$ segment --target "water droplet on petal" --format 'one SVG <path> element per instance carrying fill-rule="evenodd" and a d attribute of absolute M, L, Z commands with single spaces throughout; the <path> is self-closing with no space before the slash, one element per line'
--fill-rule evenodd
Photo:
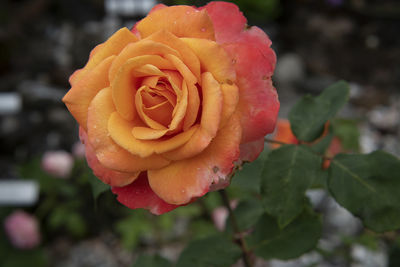
<path fill-rule="evenodd" d="M 201 28 L 201 31 L 204 32 L 206 31 L 206 28 Z"/>

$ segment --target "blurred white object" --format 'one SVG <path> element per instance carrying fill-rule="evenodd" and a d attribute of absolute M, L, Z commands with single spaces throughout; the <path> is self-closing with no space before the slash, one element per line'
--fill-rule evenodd
<path fill-rule="evenodd" d="M 105 5 L 106 13 L 112 15 L 134 16 L 137 15 L 142 16 L 147 14 L 151 9 L 151 8 L 157 4 L 157 1 L 153 0 L 105 0 Z"/>
<path fill-rule="evenodd" d="M 71 172 L 74 162 L 72 155 L 68 152 L 59 150 L 60 151 L 49 151 L 44 154 L 42 158 L 42 162 L 41 162 L 43 170 L 54 176 L 61 178 L 67 178 Z"/>
<path fill-rule="evenodd" d="M 20 95 L 20 94 L 14 92 L 11 92 L 7 93 L 0 93 L 0 115 L 9 114 L 13 114 L 17 113 L 21 110 L 22 106 L 22 99 Z"/>
<path fill-rule="evenodd" d="M 351 267 L 384 267 L 388 265 L 388 260 L 387 251 L 384 250 L 386 249 L 380 248 L 375 251 L 369 249 L 361 245 L 360 245 L 355 244 L 352 248 L 351 255 L 355 263 L 352 263 Z"/>
<path fill-rule="evenodd" d="M 17 206 L 26 206 L 35 204 L 37 202 L 39 193 L 39 186 L 36 181 L 28 180 L 0 180 L 0 205 Z"/>

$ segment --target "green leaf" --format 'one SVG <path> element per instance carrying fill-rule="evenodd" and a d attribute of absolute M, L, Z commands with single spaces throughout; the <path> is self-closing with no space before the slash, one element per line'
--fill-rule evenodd
<path fill-rule="evenodd" d="M 330 191 L 337 202 L 355 215 L 361 218 L 365 226 L 377 232 L 382 232 L 400 228 L 400 160 L 392 155 L 382 151 L 377 151 L 366 155 L 354 155 L 338 154 L 332 161 L 328 180 L 328 184 Z"/>
<path fill-rule="evenodd" d="M 291 222 L 295 217 L 301 213 L 304 207 L 305 196 L 305 192 L 311 185 L 320 172 L 321 167 L 321 158 L 315 155 L 307 146 L 285 145 L 271 152 L 265 162 L 262 177 L 261 187 L 264 207 L 269 214 L 277 218 L 279 226 L 282 228 Z"/>
<path fill-rule="evenodd" d="M 334 135 L 338 137 L 344 150 L 348 150 L 357 151 L 359 150 L 359 140 L 360 134 L 357 125 L 356 121 L 347 119 L 334 119 L 332 122 L 332 126 Z"/>
<path fill-rule="evenodd" d="M 152 225 L 150 221 L 146 216 L 145 211 L 140 210 L 136 210 L 133 214 L 117 222 L 115 226 L 116 230 L 119 234 L 121 238 L 122 245 L 128 250 L 133 250 L 136 246 L 141 236 L 146 233 L 146 234 L 151 233 L 152 229 Z"/>
<path fill-rule="evenodd" d="M 275 258 L 285 260 L 295 258 L 315 248 L 321 235 L 322 229 L 322 224 L 320 216 L 316 215 L 311 209 L 308 208 L 291 223 L 283 229 L 280 229 L 274 218 L 267 214 L 263 215 L 258 222 L 253 233 L 249 236 L 247 240 L 250 250 L 253 250 L 256 255 L 266 259 L 270 259 Z"/>
<path fill-rule="evenodd" d="M 140 255 L 133 266 L 131 267 L 172 267 L 172 263 L 170 262 L 166 259 L 158 255 Z"/>
<path fill-rule="evenodd" d="M 243 201 L 239 203 L 237 207 L 233 210 L 239 229 L 241 232 L 251 228 L 255 225 L 262 214 L 263 214 L 264 210 L 260 201 L 255 198 L 251 198 Z M 231 221 L 230 217 L 228 217 L 226 223 L 226 230 L 232 232 L 232 228 Z"/>
<path fill-rule="evenodd" d="M 316 139 L 322 134 L 326 121 L 334 117 L 340 108 L 347 102 L 349 94 L 349 87 L 347 83 L 343 81 L 339 81 L 325 89 L 318 97 L 313 97 L 309 95 L 305 96 L 298 102 L 293 107 L 289 114 L 289 118 L 292 131 L 296 137 L 300 140 L 308 142 L 314 141 Z"/>
<path fill-rule="evenodd" d="M 230 187 L 236 187 L 242 190 L 256 193 L 260 193 L 260 179 L 265 159 L 267 157 L 269 150 L 264 150 L 254 162 L 244 164 L 240 170 L 236 171 L 231 183 Z"/>
<path fill-rule="evenodd" d="M 226 237 L 220 234 L 206 238 L 193 241 L 187 246 L 181 254 L 178 260 L 176 267 L 185 267 L 189 266 L 194 267 L 223 267 L 230 266 L 236 262 L 241 256 L 241 251 L 239 247 Z"/>

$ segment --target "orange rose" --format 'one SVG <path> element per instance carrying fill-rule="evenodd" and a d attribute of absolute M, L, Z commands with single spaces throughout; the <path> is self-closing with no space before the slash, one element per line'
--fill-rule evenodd
<path fill-rule="evenodd" d="M 263 148 L 265 134 L 273 131 L 279 106 L 276 92 L 271 81 L 276 59 L 268 36 L 257 27 L 246 28 L 246 19 L 233 3 L 213 2 L 202 8 L 158 5 L 130 31 L 125 28 L 119 30 L 105 42 L 94 48 L 85 67 L 77 71 L 70 77 L 71 89 L 63 99 L 69 110 L 80 125 L 80 138 L 85 145 L 88 163 L 98 178 L 111 186 L 119 201 L 130 208 L 148 208 L 152 213 L 160 214 L 190 202 L 211 190 L 222 188 L 229 184 L 229 178 L 235 164 L 254 160 Z"/>

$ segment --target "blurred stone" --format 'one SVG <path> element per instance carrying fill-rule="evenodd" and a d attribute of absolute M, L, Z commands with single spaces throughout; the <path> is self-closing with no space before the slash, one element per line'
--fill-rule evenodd
<path fill-rule="evenodd" d="M 111 15 L 134 16 L 143 16 L 147 14 L 151 9 L 151 8 L 157 4 L 158 3 L 154 0 L 106 0 L 105 3 L 105 7 L 106 13 Z"/>
<path fill-rule="evenodd" d="M 380 135 L 376 132 L 366 125 L 363 125 L 360 129 L 360 149 L 362 153 L 369 153 L 378 149 L 379 147 Z"/>
<path fill-rule="evenodd" d="M 391 131 L 395 130 L 399 125 L 400 123 L 400 111 L 393 107 L 380 106 L 373 109 L 373 110 L 368 113 L 368 118 L 371 123 L 372 124 L 379 129 Z"/>
<path fill-rule="evenodd" d="M 302 60 L 299 55 L 292 53 L 288 53 L 280 56 L 277 62 L 275 71 L 274 78 L 279 83 L 283 85 L 291 85 L 303 80 L 305 75 L 304 64 Z"/>
<path fill-rule="evenodd" d="M 344 235 L 349 236 L 353 236 L 357 234 L 362 228 L 362 224 L 360 220 L 354 216 L 347 210 L 338 204 L 333 198 L 329 197 L 327 202 L 324 220 L 324 224 L 326 228 L 325 231 L 333 238 L 339 238 Z"/>
<path fill-rule="evenodd" d="M 36 203 L 38 199 L 39 193 L 39 186 L 37 182 L 32 180 L 0 180 L 0 205 L 7 206 L 30 206 Z"/>
<path fill-rule="evenodd" d="M 13 114 L 17 113 L 21 110 L 22 106 L 22 99 L 19 93 L 15 92 L 8 92 L 6 93 L 0 93 L 0 115 L 9 114 Z"/>
<path fill-rule="evenodd" d="M 61 99 L 65 94 L 65 90 L 59 88 L 53 87 L 38 81 L 27 80 L 22 82 L 18 87 L 18 91 L 22 94 L 27 103 L 32 104 L 55 103 L 61 103 Z"/>
<path fill-rule="evenodd" d="M 388 266 L 388 257 L 387 252 L 382 246 L 376 251 L 371 250 L 361 245 L 356 244 L 352 246 L 351 253 L 354 263 L 351 264 L 351 267 L 384 267 Z"/>

